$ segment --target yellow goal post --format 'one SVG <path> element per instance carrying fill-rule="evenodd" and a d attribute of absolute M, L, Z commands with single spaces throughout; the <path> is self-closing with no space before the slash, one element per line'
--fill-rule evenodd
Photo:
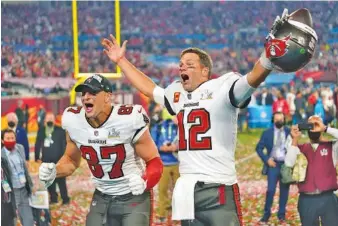
<path fill-rule="evenodd" d="M 79 56 L 78 35 L 78 31 L 77 6 L 77 2 L 76 0 L 72 0 L 72 12 L 73 34 L 73 41 L 74 63 L 74 78 L 76 79 L 76 83 L 75 84 L 72 88 L 70 92 L 70 103 L 71 105 L 75 104 L 76 99 L 76 95 L 75 88 L 78 84 L 80 84 L 89 76 L 98 72 L 88 73 L 81 73 L 79 70 Z M 115 37 L 117 41 L 118 45 L 119 44 L 121 43 L 120 14 L 120 0 L 115 0 Z M 119 67 L 117 67 L 117 71 L 114 73 L 99 73 L 102 75 L 108 78 L 113 78 L 117 79 L 121 77 L 122 76 L 121 71 Z"/>

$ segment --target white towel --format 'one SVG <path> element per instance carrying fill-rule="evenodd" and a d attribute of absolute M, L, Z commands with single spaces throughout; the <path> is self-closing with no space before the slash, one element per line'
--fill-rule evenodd
<path fill-rule="evenodd" d="M 199 178 L 195 175 L 186 175 L 179 177 L 178 180 L 177 179 L 173 193 L 172 202 L 172 219 L 175 220 L 192 220 L 195 218 L 194 203 L 194 191 L 195 185 Z"/>

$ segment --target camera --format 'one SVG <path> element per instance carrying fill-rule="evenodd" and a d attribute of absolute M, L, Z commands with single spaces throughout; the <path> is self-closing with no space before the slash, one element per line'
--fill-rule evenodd
<path fill-rule="evenodd" d="M 314 127 L 315 126 L 311 123 L 302 123 L 298 124 L 299 131 L 300 130 L 312 130 Z"/>

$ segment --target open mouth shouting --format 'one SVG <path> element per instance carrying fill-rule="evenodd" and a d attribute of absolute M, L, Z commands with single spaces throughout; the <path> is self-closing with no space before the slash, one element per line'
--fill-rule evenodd
<path fill-rule="evenodd" d="M 84 105 L 86 113 L 88 113 L 92 112 L 93 108 L 94 105 L 91 103 L 85 103 Z"/>
<path fill-rule="evenodd" d="M 189 80 L 189 76 L 186 74 L 181 74 L 181 78 L 183 83 L 185 83 Z"/>

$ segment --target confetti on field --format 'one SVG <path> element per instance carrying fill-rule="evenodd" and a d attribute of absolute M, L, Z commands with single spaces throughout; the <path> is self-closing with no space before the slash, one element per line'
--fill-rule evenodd
<path fill-rule="evenodd" d="M 251 133 L 249 134 L 239 134 L 238 143 L 236 153 L 236 160 L 242 159 L 246 158 L 245 161 L 241 161 L 236 165 L 240 190 L 244 225 L 249 226 L 259 225 L 259 221 L 263 213 L 267 183 L 266 177 L 261 174 L 262 167 L 262 163 L 255 153 L 254 149 L 259 137 L 260 133 Z M 71 198 L 70 204 L 66 205 L 62 205 L 62 200 L 59 200 L 59 203 L 51 206 L 52 226 L 80 226 L 85 225 L 85 220 L 89 209 L 90 203 L 94 189 L 94 187 L 90 179 L 90 172 L 85 161 L 82 161 L 80 168 L 71 176 L 67 178 L 68 193 Z M 287 222 L 283 225 L 294 226 L 299 226 L 300 222 L 297 209 L 298 193 L 297 186 L 291 185 L 290 190 L 286 216 Z M 274 200 L 272 211 L 272 215 L 269 224 L 271 226 L 279 226 L 277 216 L 278 208 L 279 190 L 277 185 L 276 194 Z M 35 184 L 39 184 L 39 186 L 42 190 L 42 185 L 38 179 L 38 168 L 40 164 L 35 162 L 30 162 L 29 167 Z M 156 223 L 156 213 L 153 226 L 158 225 L 181 225 L 177 222 L 172 222 L 168 215 L 168 221 L 162 224 Z M 157 208 L 157 191 L 155 186 L 154 195 L 155 193 L 155 211 Z"/>

